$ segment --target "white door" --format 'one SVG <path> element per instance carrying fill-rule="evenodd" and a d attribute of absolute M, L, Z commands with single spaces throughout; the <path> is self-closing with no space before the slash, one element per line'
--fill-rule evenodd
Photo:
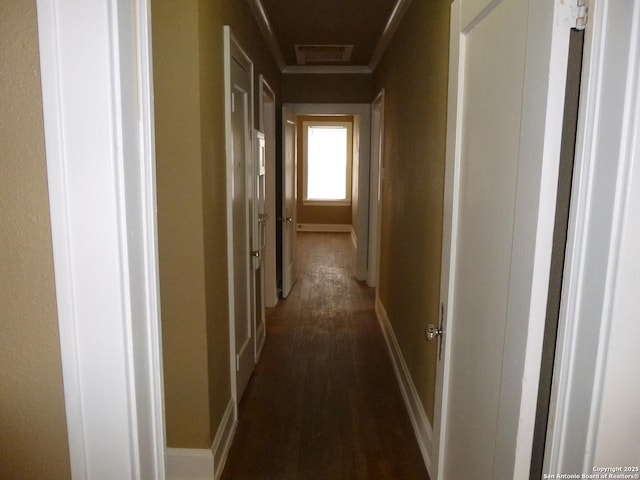
<path fill-rule="evenodd" d="M 251 139 L 252 131 L 252 64 L 231 37 L 226 47 L 230 49 L 229 67 L 230 73 L 229 82 L 230 128 L 228 141 L 230 146 L 230 186 L 232 246 L 232 303 L 230 307 L 233 318 L 233 335 L 236 371 L 236 401 L 240 400 L 255 366 L 255 355 L 253 336 L 251 290 L 251 279 L 253 275 L 251 264 L 250 233 L 251 233 L 250 214 L 251 179 L 253 175 Z M 230 32 L 225 30 L 230 37 Z"/>
<path fill-rule="evenodd" d="M 251 243 L 252 247 L 252 308 L 255 362 L 257 362 L 266 338 L 265 309 L 265 263 L 267 214 L 265 208 L 266 179 L 265 172 L 266 153 L 265 136 L 262 132 L 256 131 L 254 137 L 254 147 L 253 166 L 251 180 L 253 189 L 251 197 L 252 201 L 251 209 L 252 215 Z"/>
<path fill-rule="evenodd" d="M 433 456 L 437 479 L 528 478 L 529 473 L 552 238 L 569 28 L 554 27 L 554 2 L 515 0 L 456 0 L 452 6 L 450 61 L 449 106 L 442 287 L 444 335 L 444 361 L 439 362 Z"/>
<path fill-rule="evenodd" d="M 264 285 L 265 307 L 272 307 L 277 306 L 278 298 L 277 290 L 276 231 L 276 138 L 276 101 L 274 92 L 261 75 L 259 87 L 261 92 L 259 96 L 260 100 L 260 129 L 264 132 L 265 140 L 265 181 L 266 185 L 265 192 L 266 236 L 265 253 L 263 259 L 265 281 Z"/>
<path fill-rule="evenodd" d="M 283 177 L 283 208 L 282 212 L 283 228 L 283 266 L 282 297 L 287 298 L 296 280 L 296 204 L 297 200 L 296 143 L 296 116 L 283 109 L 284 162 Z"/>
<path fill-rule="evenodd" d="M 371 160 L 370 164 L 369 211 L 368 266 L 367 284 L 371 287 L 376 287 L 378 280 L 379 247 L 380 237 L 381 189 L 383 177 L 382 154 L 384 126 L 384 89 L 377 96 L 372 103 L 371 110 Z"/>

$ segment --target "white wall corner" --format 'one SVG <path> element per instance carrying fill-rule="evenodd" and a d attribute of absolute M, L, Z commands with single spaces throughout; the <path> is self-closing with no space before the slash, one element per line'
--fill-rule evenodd
<path fill-rule="evenodd" d="M 235 432 L 237 423 L 235 419 L 235 402 L 230 399 L 213 441 L 210 449 L 166 448 L 166 462 L 167 480 L 205 480 L 220 479 Z"/>
<path fill-rule="evenodd" d="M 431 457 L 433 445 L 433 431 L 403 356 L 388 315 L 379 297 L 376 295 L 375 309 L 378 320 L 387 345 L 396 376 L 405 404 L 407 408 L 417 441 L 422 454 L 425 465 L 430 476 L 433 476 Z"/>

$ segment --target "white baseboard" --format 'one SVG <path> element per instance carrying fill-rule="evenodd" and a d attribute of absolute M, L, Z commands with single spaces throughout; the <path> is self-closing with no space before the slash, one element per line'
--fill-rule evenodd
<path fill-rule="evenodd" d="M 166 448 L 166 475 L 168 480 L 211 480 L 214 474 L 213 461 L 213 452 L 209 449 Z"/>
<path fill-rule="evenodd" d="M 211 449 L 213 454 L 214 466 L 214 478 L 219 479 L 222 473 L 227 457 L 230 448 L 235 434 L 237 424 L 235 412 L 235 403 L 231 397 L 228 404 L 213 441 Z"/>
<path fill-rule="evenodd" d="M 230 399 L 213 441 L 211 449 L 198 449 L 166 448 L 166 474 L 167 480 L 210 480 L 220 478 L 236 428 L 234 399 Z"/>
<path fill-rule="evenodd" d="M 431 466 L 431 457 L 433 437 L 432 428 L 420 399 L 398 343 L 387 313 L 379 298 L 376 295 L 375 305 L 375 309 L 389 352 L 400 389 L 407 408 L 414 431 L 428 472 L 430 476 L 432 475 Z"/>
<path fill-rule="evenodd" d="M 353 229 L 352 225 L 344 224 L 319 224 L 301 223 L 297 223 L 297 231 L 306 232 L 332 232 L 339 233 L 343 232 L 348 233 L 352 233 Z"/>

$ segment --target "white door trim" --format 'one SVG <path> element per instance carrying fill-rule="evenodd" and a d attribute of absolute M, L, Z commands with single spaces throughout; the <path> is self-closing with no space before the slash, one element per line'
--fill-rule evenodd
<path fill-rule="evenodd" d="M 265 285 L 266 253 L 266 225 L 259 217 L 262 213 L 266 213 L 266 202 L 264 196 L 266 192 L 266 143 L 264 133 L 254 128 L 252 134 L 253 149 L 252 153 L 249 183 L 251 187 L 250 195 L 252 199 L 251 217 L 252 229 L 251 235 L 253 243 L 250 248 L 254 251 L 258 251 L 260 256 L 256 259 L 252 254 L 251 263 L 251 282 L 252 286 L 251 297 L 252 304 L 251 308 L 254 348 L 254 360 L 257 365 L 266 339 Z M 259 179 L 262 175 L 264 183 L 261 190 L 259 183 Z"/>
<path fill-rule="evenodd" d="M 287 103 L 282 106 L 290 113 L 297 115 L 359 115 L 361 120 L 359 127 L 360 131 L 359 168 L 358 176 L 359 180 L 357 220 L 357 227 L 355 233 L 357 238 L 356 255 L 356 276 L 358 280 L 366 280 L 368 268 L 369 220 L 369 172 L 371 139 L 371 104 L 348 103 L 342 104 L 313 104 Z"/>
<path fill-rule="evenodd" d="M 443 480 L 442 466 L 444 459 L 449 398 L 448 386 L 451 364 L 448 354 L 451 350 L 452 343 L 451 339 L 452 331 L 447 322 L 449 317 L 448 306 L 455 301 L 453 285 L 453 274 L 456 270 L 456 258 L 453 246 L 457 241 L 459 202 L 461 139 L 462 132 L 457 127 L 462 117 L 462 110 L 458 100 L 462 93 L 458 78 L 464 74 L 460 71 L 460 40 L 459 27 L 461 20 L 460 8 L 452 6 L 451 11 L 450 24 L 448 94 L 446 153 L 444 187 L 441 275 L 440 288 L 440 327 L 444 332 L 442 337 L 436 371 L 433 435 L 433 451 L 431 455 L 432 475 L 435 480 Z"/>
<path fill-rule="evenodd" d="M 372 102 L 371 111 L 371 150 L 369 197 L 369 239 L 368 250 L 367 283 L 370 287 L 377 287 L 379 275 L 379 264 L 381 227 L 380 223 L 381 219 L 382 183 L 384 174 L 383 169 L 384 119 L 384 107 L 385 91 L 383 88 Z"/>
<path fill-rule="evenodd" d="M 68 0 L 37 0 L 46 150 L 57 303 L 72 478 L 164 479 L 164 418 L 158 290 L 157 235 L 155 208 L 155 171 L 149 6 L 147 0 L 108 3 L 98 1 L 76 2 Z"/>
<path fill-rule="evenodd" d="M 297 162 L 296 158 L 297 150 L 296 117 L 283 106 L 281 122 L 282 154 L 282 174 L 281 223 L 281 234 L 282 238 L 281 253 L 282 276 L 281 285 L 281 298 L 286 299 L 290 293 L 296 281 L 296 235 L 295 226 L 297 222 L 297 203 L 296 190 L 297 174 Z M 287 204 L 293 199 L 292 205 Z"/>
<path fill-rule="evenodd" d="M 265 134 L 266 150 L 266 166 L 265 170 L 266 182 L 266 212 L 269 216 L 266 226 L 266 240 L 264 264 L 265 268 L 265 307 L 274 307 L 278 301 L 277 287 L 276 260 L 276 165 L 276 97 L 273 90 L 265 79 L 263 75 L 259 76 L 259 95 L 260 101 L 259 106 L 260 130 Z M 273 104 L 271 115 L 265 105 L 265 97 L 269 98 L 269 103 Z"/>
<path fill-rule="evenodd" d="M 638 258 L 623 246 L 640 244 L 639 231 L 627 230 L 634 224 L 628 213 L 634 210 L 637 219 L 637 205 L 629 204 L 630 195 L 640 189 L 638 174 L 631 173 L 640 166 L 640 151 L 637 141 L 640 134 L 640 98 L 637 87 L 640 82 L 640 4 L 633 1 L 596 0 L 591 2 L 586 33 L 575 165 L 558 338 L 545 458 L 544 472 L 590 473 L 598 466 L 637 464 L 640 435 L 637 418 L 633 419 L 640 397 L 637 379 L 639 372 L 637 360 L 614 363 L 625 344 L 637 353 L 640 343 L 637 333 L 625 336 L 624 331 L 632 332 L 638 320 L 637 291 L 625 298 L 623 292 L 637 288 L 637 282 L 620 283 L 621 276 L 638 270 Z M 614 386 L 609 385 L 612 369 L 628 379 Z"/>
<path fill-rule="evenodd" d="M 237 421 L 239 399 L 237 393 L 237 363 L 235 317 L 234 260 L 233 227 L 233 200 L 232 196 L 233 188 L 233 140 L 231 135 L 232 129 L 231 80 L 231 62 L 234 58 L 250 72 L 251 80 L 251 91 L 249 95 L 250 108 L 249 115 L 251 126 L 254 121 L 254 101 L 253 97 L 254 85 L 253 64 L 250 58 L 242 48 L 234 36 L 229 26 L 225 24 L 223 28 L 224 40 L 224 77 L 225 99 L 225 135 L 226 171 L 227 235 L 228 281 L 229 296 L 228 298 L 229 314 L 230 370 L 232 394 L 235 405 L 235 412 Z M 248 304 L 248 312 L 252 308 Z"/>

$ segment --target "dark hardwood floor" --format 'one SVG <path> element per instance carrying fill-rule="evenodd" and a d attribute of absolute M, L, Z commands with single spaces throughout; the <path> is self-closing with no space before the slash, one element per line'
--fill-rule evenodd
<path fill-rule="evenodd" d="M 396 480 L 429 479 L 401 395 L 374 311 L 374 291 L 354 278 L 354 246 L 348 234 L 300 233 L 298 238 L 298 280 L 289 298 L 267 312 L 267 340 L 259 363 L 240 404 L 239 424 L 222 476 L 223 480 L 276 479 L 309 480 L 392 479 Z"/>

